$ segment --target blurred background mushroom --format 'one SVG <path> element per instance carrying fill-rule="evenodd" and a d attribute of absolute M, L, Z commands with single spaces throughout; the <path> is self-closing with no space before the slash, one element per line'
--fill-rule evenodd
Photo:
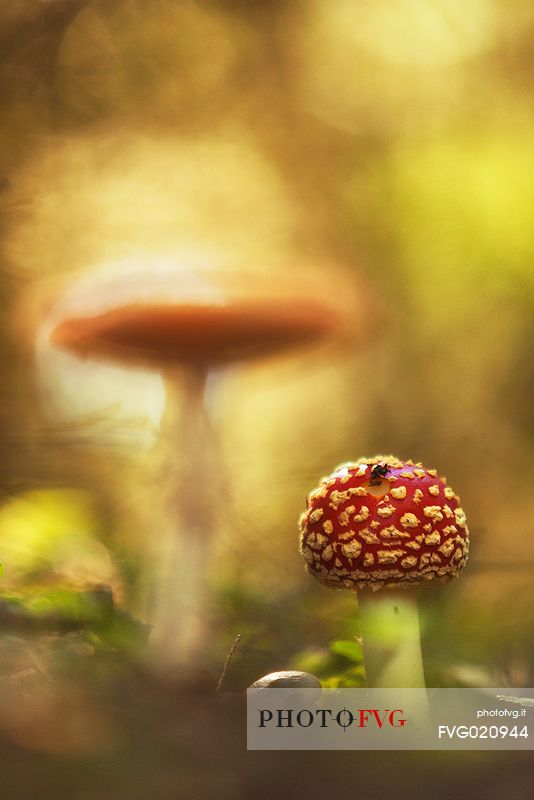
<path fill-rule="evenodd" d="M 202 654 L 203 642 L 210 634 L 207 619 L 212 601 L 208 589 L 213 566 L 211 557 L 212 541 L 221 517 L 231 518 L 231 492 L 205 407 L 206 386 L 215 371 L 236 364 L 258 360 L 289 350 L 300 349 L 334 337 L 338 343 L 356 326 L 349 324 L 346 295 L 308 273 L 297 283 L 286 275 L 252 276 L 218 270 L 186 269 L 168 260 L 153 260 L 136 271 L 127 263 L 120 275 L 111 266 L 92 272 L 58 299 L 44 323 L 43 337 L 54 347 L 74 353 L 82 359 L 131 365 L 160 373 L 165 381 L 165 405 L 160 428 L 160 449 L 164 456 L 157 461 L 154 497 L 147 499 L 148 568 L 145 573 L 145 588 L 148 593 L 146 619 L 152 626 L 151 640 L 166 663 L 195 664 Z"/>

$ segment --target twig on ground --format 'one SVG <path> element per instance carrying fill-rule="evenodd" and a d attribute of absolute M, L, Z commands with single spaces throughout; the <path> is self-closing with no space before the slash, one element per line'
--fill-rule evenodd
<path fill-rule="evenodd" d="M 238 634 L 235 639 L 226 657 L 223 667 L 216 689 L 216 693 L 219 694 L 221 693 L 222 687 L 232 659 L 235 651 L 237 648 L 241 639 L 241 634 Z"/>

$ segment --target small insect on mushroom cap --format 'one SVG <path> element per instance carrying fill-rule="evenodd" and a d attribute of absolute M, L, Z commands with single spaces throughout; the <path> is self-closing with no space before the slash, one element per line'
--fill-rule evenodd
<path fill-rule="evenodd" d="M 458 497 L 436 470 L 411 461 L 402 461 L 392 456 L 376 456 L 340 465 L 308 495 L 306 510 L 300 519 L 300 551 L 306 561 L 306 570 L 324 584 L 332 588 L 362 589 L 405 588 L 424 582 L 437 581 L 445 582 L 457 577 L 466 564 L 469 548 L 469 534 L 464 513 Z"/>

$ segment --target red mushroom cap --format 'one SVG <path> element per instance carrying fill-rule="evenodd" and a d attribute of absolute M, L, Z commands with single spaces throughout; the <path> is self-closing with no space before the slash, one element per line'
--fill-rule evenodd
<path fill-rule="evenodd" d="M 392 456 L 378 456 L 341 465 L 309 495 L 307 511 L 302 515 L 300 522 L 301 533 L 300 550 L 305 559 L 307 571 L 324 584 L 333 588 L 363 589 L 404 588 L 425 581 L 438 580 L 444 582 L 456 578 L 468 559 L 469 535 L 465 516 L 459 498 L 436 471 L 410 461 L 403 462 Z"/>

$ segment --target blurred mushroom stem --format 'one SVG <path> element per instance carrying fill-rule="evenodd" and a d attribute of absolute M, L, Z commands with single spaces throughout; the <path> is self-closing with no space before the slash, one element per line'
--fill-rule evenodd
<path fill-rule="evenodd" d="M 152 566 L 152 589 L 147 620 L 153 626 L 150 640 L 160 661 L 175 666 L 189 666 L 194 663 L 206 631 L 209 613 L 208 574 L 210 567 L 210 553 L 218 505 L 224 488 L 221 465 L 212 429 L 204 403 L 207 371 L 203 366 L 192 365 L 183 369 L 166 373 L 166 406 L 161 425 L 160 447 L 163 451 L 158 474 L 163 496 L 163 512 L 161 516 L 161 529 L 153 531 Z"/>
<path fill-rule="evenodd" d="M 366 685 L 370 688 L 425 688 L 425 683 L 420 638 L 419 616 L 417 602 L 413 592 L 405 590 L 393 590 L 383 589 L 377 592 L 363 591 L 358 594 L 359 617 L 362 637 L 366 678 Z"/>

